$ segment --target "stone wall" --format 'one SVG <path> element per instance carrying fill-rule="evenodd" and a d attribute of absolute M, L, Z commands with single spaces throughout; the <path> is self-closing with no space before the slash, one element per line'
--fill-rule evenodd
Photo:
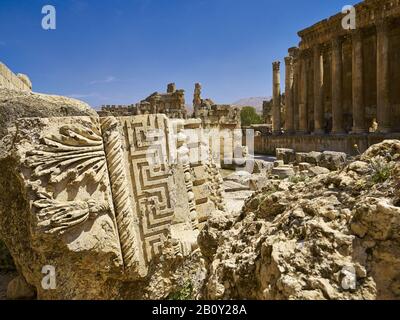
<path fill-rule="evenodd" d="M 168 84 L 166 93 L 161 93 L 155 92 L 143 100 L 138 103 L 129 105 L 104 105 L 101 107 L 101 111 L 98 112 L 100 116 L 132 116 L 150 114 L 164 114 L 171 119 L 187 119 L 187 112 L 185 102 L 184 90 L 177 90 L 174 83 Z"/>
<path fill-rule="evenodd" d="M 217 165 L 212 156 L 212 147 L 207 132 L 202 127 L 201 119 L 188 119 L 186 120 L 175 120 L 177 131 L 183 133 L 186 139 L 186 143 L 189 159 L 189 163 L 188 172 L 190 172 L 192 181 L 193 203 L 200 229 L 202 228 L 209 217 L 215 210 L 225 210 L 225 205 L 222 194 L 223 192 L 223 181 Z"/>
<path fill-rule="evenodd" d="M 290 48 L 285 59 L 285 96 L 290 97 L 285 107 L 287 119 L 279 113 L 279 92 L 280 84 L 279 61 L 273 62 L 275 96 L 272 111 L 277 134 L 284 128 L 284 133 L 330 133 L 334 134 L 345 133 L 365 133 L 378 131 L 382 133 L 400 132 L 400 92 L 397 87 L 400 71 L 399 55 L 400 41 L 400 2 L 391 0 L 368 0 L 356 4 L 357 26 L 356 30 L 345 30 L 342 25 L 343 13 L 339 13 L 298 32 L 300 39 L 299 48 Z"/>
<path fill-rule="evenodd" d="M 360 152 L 363 152 L 368 149 L 371 145 L 381 142 L 386 139 L 400 139 L 400 133 L 395 133 L 391 134 L 371 134 L 365 135 L 361 134 L 347 135 L 282 135 L 278 136 L 268 135 L 256 135 L 254 143 L 254 152 L 257 154 L 263 154 L 274 155 L 276 148 L 289 148 L 293 149 L 297 152 L 326 151 L 331 151 L 344 152 L 350 155 L 357 155 L 359 151 L 353 146 L 357 145 Z"/>
<path fill-rule="evenodd" d="M 19 270 L 30 284 L 37 288 L 39 299 L 118 298 L 117 290 L 123 281 L 140 281 L 151 278 L 157 264 L 169 259 L 168 266 L 172 265 L 195 250 L 200 221 L 204 224 L 213 210 L 222 208 L 221 180 L 210 158 L 203 166 L 197 166 L 190 161 L 190 149 L 194 148 L 185 134 L 185 120 L 175 126 L 164 114 L 124 117 L 101 117 L 26 118 L 18 120 L 12 151 L 0 164 L 7 178 L 2 180 L 17 184 L 9 187 L 4 182 L 0 200 L 0 236 L 10 250 Z M 43 290 L 40 284 L 42 277 L 40 271 L 44 265 L 56 266 L 58 285 L 55 290 Z M 103 279 L 90 280 L 93 286 L 83 282 L 96 273 Z M 200 205 L 210 201 L 207 212 Z M 113 283 L 117 286 L 112 289 L 106 287 Z M 19 158 L 10 160 L 11 154 Z M 14 201 L 21 207 L 16 208 Z"/>
<path fill-rule="evenodd" d="M 4 64 L 0 62 L 0 88 L 4 88 L 9 89 L 16 90 L 31 91 L 31 88 L 16 75 Z"/>

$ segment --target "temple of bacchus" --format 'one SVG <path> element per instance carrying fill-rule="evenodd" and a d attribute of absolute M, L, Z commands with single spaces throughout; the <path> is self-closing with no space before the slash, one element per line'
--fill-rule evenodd
<path fill-rule="evenodd" d="M 299 32 L 300 44 L 289 49 L 287 57 L 272 64 L 273 96 L 261 105 L 259 96 L 241 100 L 235 104 L 219 104 L 203 96 L 201 83 L 194 84 L 193 109 L 186 105 L 184 90 L 171 83 L 166 86 L 166 92 L 155 92 L 135 103 L 124 105 L 103 105 L 100 111 L 72 97 L 36 93 L 27 75 L 15 73 L 0 61 L 0 299 L 25 300 L 160 300 L 159 307 L 165 310 L 162 301 L 191 300 L 243 301 L 252 300 L 400 300 L 400 15 L 400 0 L 367 0 L 355 6 L 355 25 L 346 29 L 343 23 L 349 13 L 340 13 Z M 232 309 L 204 309 L 197 314 L 235 314 L 235 304 Z M 173 306 L 165 312 L 152 311 L 152 315 L 178 315 Z"/>
<path fill-rule="evenodd" d="M 399 88 L 400 78 L 400 0 L 365 0 L 355 6 L 356 12 L 356 29 L 343 29 L 342 21 L 347 14 L 339 13 L 297 33 L 301 39 L 299 46 L 290 48 L 284 60 L 285 74 L 284 88 L 285 96 L 284 118 L 281 111 L 281 88 L 280 73 L 281 65 L 279 61 L 273 62 L 273 87 L 272 118 L 273 135 L 266 135 L 257 138 L 255 150 L 261 152 L 271 152 L 277 147 L 290 147 L 304 152 L 323 148 L 327 149 L 352 153 L 354 144 L 358 144 L 363 149 L 387 137 L 397 137 L 400 130 L 400 92 Z"/>

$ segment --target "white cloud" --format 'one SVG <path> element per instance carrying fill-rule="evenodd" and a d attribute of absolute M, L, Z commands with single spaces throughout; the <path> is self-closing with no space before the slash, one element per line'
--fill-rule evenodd
<path fill-rule="evenodd" d="M 91 85 L 100 84 L 111 83 L 117 81 L 117 78 L 113 76 L 109 76 L 104 79 L 95 80 L 88 83 Z"/>

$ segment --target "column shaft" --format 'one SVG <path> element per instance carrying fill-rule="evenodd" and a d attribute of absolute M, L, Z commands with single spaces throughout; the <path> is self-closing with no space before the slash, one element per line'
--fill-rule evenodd
<path fill-rule="evenodd" d="M 299 103 L 300 99 L 299 97 L 300 77 L 300 61 L 297 56 L 294 62 L 294 76 L 293 95 L 294 115 L 294 129 L 296 133 L 299 129 Z"/>
<path fill-rule="evenodd" d="M 389 49 L 388 26 L 388 21 L 380 21 L 377 25 L 377 114 L 378 128 L 379 132 L 386 133 L 390 132 L 391 127 L 390 124 L 390 115 L 389 88 Z"/>
<path fill-rule="evenodd" d="M 281 100 L 280 79 L 280 62 L 274 62 L 273 65 L 273 108 L 272 112 L 273 120 L 273 131 L 276 135 L 281 133 Z"/>
<path fill-rule="evenodd" d="M 314 132 L 317 134 L 321 134 L 325 132 L 324 127 L 324 117 L 323 94 L 323 57 L 321 53 L 321 49 L 319 45 L 318 45 L 313 48 L 314 78 Z"/>
<path fill-rule="evenodd" d="M 308 132 L 308 128 L 307 105 L 308 101 L 307 96 L 308 87 L 307 76 L 308 72 L 307 67 L 307 60 L 303 52 L 300 62 L 301 60 L 301 73 L 300 77 L 301 81 L 300 88 L 299 96 L 300 94 L 299 113 L 299 128 L 298 132 L 301 133 L 306 133 Z"/>
<path fill-rule="evenodd" d="M 293 57 L 290 56 L 285 58 L 285 103 L 286 107 L 285 122 L 285 133 L 294 133 L 294 117 L 293 94 L 293 84 L 294 78 L 293 61 Z"/>
<path fill-rule="evenodd" d="M 361 30 L 357 29 L 352 33 L 352 93 L 353 115 L 353 126 L 352 133 L 366 133 L 365 116 L 365 111 L 363 90 L 364 86 L 363 75 L 363 51 L 362 34 Z"/>
<path fill-rule="evenodd" d="M 332 40 L 332 133 L 344 133 L 343 124 L 343 118 L 342 95 L 342 43 L 340 38 L 336 38 Z"/>

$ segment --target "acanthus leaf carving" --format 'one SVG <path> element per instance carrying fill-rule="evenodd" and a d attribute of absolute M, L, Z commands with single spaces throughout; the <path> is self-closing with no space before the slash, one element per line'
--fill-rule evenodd
<path fill-rule="evenodd" d="M 38 223 L 38 229 L 42 231 L 46 234 L 54 234 L 63 235 L 68 230 L 74 227 L 81 225 L 87 221 L 95 218 L 102 214 L 106 214 L 111 210 L 106 202 L 98 204 L 95 200 L 81 201 L 59 201 L 46 197 L 41 198 L 33 203 L 33 206 L 39 210 L 37 215 Z"/>
<path fill-rule="evenodd" d="M 101 215 L 110 213 L 112 210 L 106 200 L 97 202 L 89 197 L 81 199 L 72 200 L 59 199 L 54 193 L 54 188 L 58 186 L 63 189 L 73 185 L 86 185 L 92 182 L 106 186 L 108 183 L 106 174 L 107 170 L 106 159 L 99 122 L 95 118 L 81 119 L 75 124 L 62 125 L 56 132 L 47 132 L 40 137 L 40 144 L 36 145 L 34 149 L 26 152 L 25 165 L 32 170 L 29 178 L 32 182 L 34 199 L 31 206 L 36 211 L 37 230 L 46 234 L 55 234 L 62 235 L 69 230 Z M 81 184 L 88 177 L 88 183 Z"/>
<path fill-rule="evenodd" d="M 43 137 L 40 145 L 34 150 L 28 152 L 26 162 L 27 166 L 33 169 L 33 177 L 40 178 L 48 176 L 48 183 L 56 184 L 66 180 L 70 183 L 80 183 L 84 178 L 89 177 L 96 183 L 102 182 L 106 172 L 106 162 L 102 139 L 100 131 L 95 123 L 91 123 L 89 127 L 81 127 L 73 125 L 64 126 L 59 129 L 59 133 Z"/>

